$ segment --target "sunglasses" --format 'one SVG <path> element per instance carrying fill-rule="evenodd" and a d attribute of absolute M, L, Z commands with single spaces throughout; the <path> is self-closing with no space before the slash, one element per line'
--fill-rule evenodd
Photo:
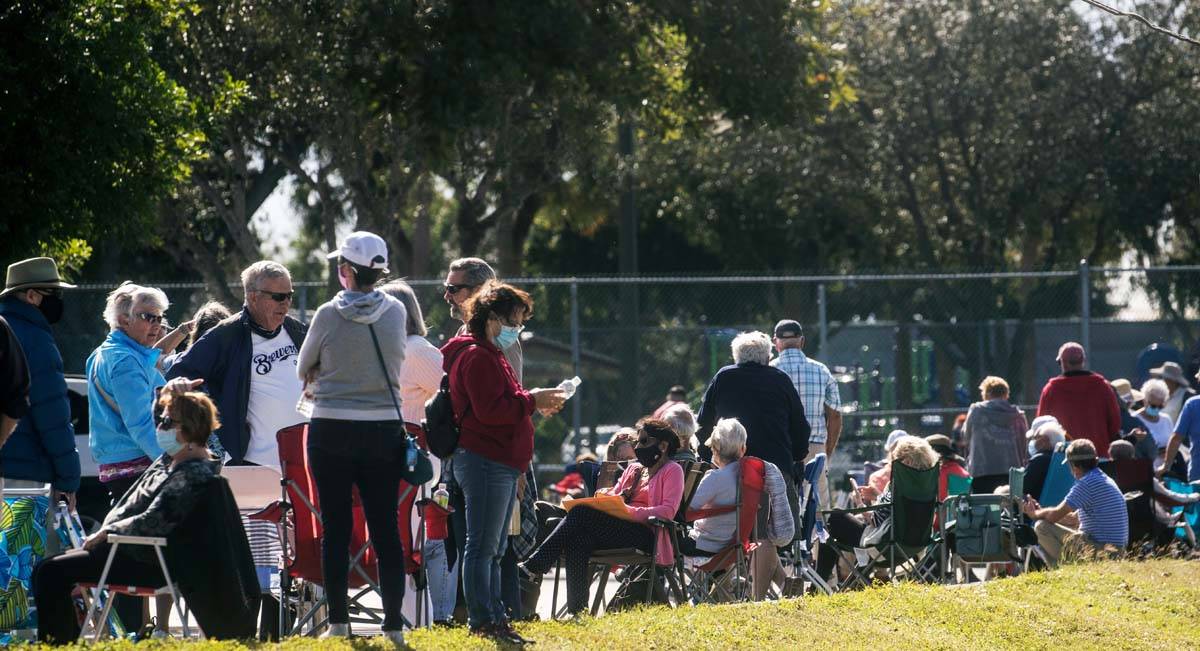
<path fill-rule="evenodd" d="M 653 438 L 649 437 L 638 438 L 637 447 L 645 447 L 651 445 L 657 445 L 659 441 Z"/>
<path fill-rule="evenodd" d="M 453 284 L 448 283 L 444 284 L 446 294 L 455 294 L 465 289 L 473 289 L 477 285 L 461 284 Z"/>
<path fill-rule="evenodd" d="M 169 415 L 164 414 L 160 421 L 160 429 L 165 430 L 169 430 L 174 429 L 176 424 L 173 420 Z"/>
<path fill-rule="evenodd" d="M 282 292 L 271 292 L 263 290 L 254 290 L 269 297 L 276 302 L 281 303 L 290 301 L 295 293 L 294 291 Z"/>
<path fill-rule="evenodd" d="M 149 323 L 156 325 L 161 325 L 165 319 L 164 315 L 145 312 L 141 312 L 134 315 L 138 318 Z"/>
<path fill-rule="evenodd" d="M 64 296 L 64 291 L 60 288 L 39 288 L 34 291 L 36 291 L 43 296 L 50 297 L 56 297 L 60 298 Z"/>

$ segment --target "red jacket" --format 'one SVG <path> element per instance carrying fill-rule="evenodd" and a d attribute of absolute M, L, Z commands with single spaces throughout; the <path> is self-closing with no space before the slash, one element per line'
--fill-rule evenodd
<path fill-rule="evenodd" d="M 529 392 L 523 389 L 501 350 L 492 343 L 469 336 L 457 336 L 441 347 L 444 370 L 449 374 L 451 397 L 456 419 L 460 424 L 461 432 L 459 447 L 522 472 L 527 470 L 532 459 L 534 429 L 531 417 L 534 411 L 534 401 Z"/>
<path fill-rule="evenodd" d="M 1087 371 L 1073 371 L 1053 378 L 1043 387 L 1036 415 L 1050 415 L 1055 417 L 1063 427 L 1068 439 L 1087 438 L 1094 443 L 1098 456 L 1107 458 L 1109 443 L 1118 437 L 1121 429 L 1121 418 L 1116 396 L 1108 382 L 1102 375 Z"/>

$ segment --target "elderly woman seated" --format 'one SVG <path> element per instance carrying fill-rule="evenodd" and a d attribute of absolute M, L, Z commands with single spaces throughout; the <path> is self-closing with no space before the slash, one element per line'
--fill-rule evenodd
<path fill-rule="evenodd" d="M 695 433 L 697 429 L 696 417 L 689 406 L 685 403 L 678 403 L 665 411 L 662 417 L 676 433 L 680 440 L 680 449 L 672 456 L 672 460 L 683 462 L 697 462 Z"/>
<path fill-rule="evenodd" d="M 764 488 L 769 504 L 769 511 L 759 513 L 761 538 L 772 544 L 760 546 L 755 553 L 753 580 L 757 599 L 763 595 L 772 580 L 777 579 L 782 586 L 784 575 L 775 547 L 789 544 L 793 537 L 795 525 L 788 500 L 785 480 L 780 470 L 772 463 L 764 461 Z M 708 443 L 713 452 L 713 462 L 717 469 L 710 471 L 702 478 L 691 501 L 690 510 L 701 510 L 735 505 L 739 473 L 746 450 L 747 431 L 736 418 L 718 420 Z M 681 550 L 685 556 L 712 556 L 736 541 L 738 515 L 735 510 L 696 520 L 689 536 L 680 540 Z"/>
<path fill-rule="evenodd" d="M 681 466 L 669 459 L 679 448 L 679 441 L 674 431 L 662 420 L 647 418 L 637 423 L 638 441 L 635 450 L 637 461 L 630 463 L 615 486 L 604 493 L 623 497 L 631 519 L 626 520 L 583 505 L 571 509 L 550 535 L 522 565 L 525 571 L 534 575 L 544 575 L 562 556 L 567 577 L 567 604 L 569 613 L 578 613 L 586 608 L 589 586 L 587 567 L 588 560 L 593 551 L 634 547 L 648 554 L 653 548 L 658 565 L 671 565 L 674 555 L 668 532 L 661 529 L 657 533 L 646 523 L 652 516 L 668 520 L 674 517 L 679 507 L 683 490 L 683 472 Z"/>
<path fill-rule="evenodd" d="M 829 534 L 837 542 L 845 546 L 862 547 L 869 546 L 882 539 L 891 526 L 892 511 L 889 506 L 860 515 L 836 511 L 830 513 L 826 523 Z M 895 441 L 888 458 L 889 467 L 898 463 L 919 471 L 928 470 L 938 463 L 938 456 L 926 440 L 906 434 Z M 822 543 L 818 559 L 818 573 L 828 581 L 838 558 L 838 552 L 832 546 Z M 874 488 L 868 486 L 860 487 L 856 497 L 864 503 L 891 504 L 892 500 L 891 486 L 890 482 L 881 494 L 877 494 Z"/>
<path fill-rule="evenodd" d="M 39 640 L 50 643 L 68 643 L 78 638 L 80 628 L 71 591 L 78 582 L 94 583 L 99 580 L 110 552 L 109 535 L 165 537 L 186 520 L 204 493 L 203 489 L 219 473 L 220 464 L 207 450 L 206 443 L 211 432 L 219 427 L 215 406 L 205 394 L 186 390 L 190 385 L 185 379 L 170 383 L 160 399 L 165 415 L 156 434 L 157 443 L 164 451 L 110 511 L 99 531 L 88 538 L 81 549 L 42 561 L 34 571 L 34 595 L 39 614 Z M 166 582 L 151 550 L 139 547 L 119 547 L 108 575 L 109 583 L 155 587 L 163 586 Z"/>

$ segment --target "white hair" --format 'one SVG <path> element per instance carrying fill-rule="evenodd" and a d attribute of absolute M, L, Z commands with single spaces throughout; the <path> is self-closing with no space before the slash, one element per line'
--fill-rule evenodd
<path fill-rule="evenodd" d="M 717 422 L 708 443 L 714 454 L 726 463 L 730 463 L 740 458 L 742 449 L 746 444 L 747 434 L 743 425 L 735 418 L 723 418 Z"/>
<path fill-rule="evenodd" d="M 1164 402 L 1168 399 L 1170 392 L 1165 382 L 1160 379 L 1149 379 L 1143 385 L 1141 390 L 1147 403 L 1153 398 L 1156 397 Z"/>
<path fill-rule="evenodd" d="M 242 271 L 241 277 L 244 293 L 260 289 L 259 283 L 262 279 L 285 278 L 290 279 L 290 272 L 282 264 L 272 261 L 263 260 L 254 263 Z"/>
<path fill-rule="evenodd" d="M 1046 436 L 1050 444 L 1049 450 L 1055 450 L 1058 445 L 1065 442 L 1065 431 L 1060 424 L 1053 422 L 1040 426 L 1035 434 L 1038 437 Z"/>
<path fill-rule="evenodd" d="M 120 328 L 119 316 L 132 317 L 139 307 L 146 306 L 156 308 L 164 312 L 169 306 L 169 302 L 164 292 L 157 288 L 145 287 L 126 281 L 108 294 L 104 314 L 104 319 L 112 331 Z"/>
<path fill-rule="evenodd" d="M 696 416 L 687 404 L 681 403 L 669 408 L 662 417 L 676 433 L 680 440 L 681 447 L 692 450 L 697 447 L 694 435 L 697 429 Z"/>
<path fill-rule="evenodd" d="M 753 362 L 765 365 L 769 364 L 772 347 L 771 339 L 764 333 L 759 331 L 741 333 L 734 338 L 731 345 L 732 353 L 735 363 Z"/>

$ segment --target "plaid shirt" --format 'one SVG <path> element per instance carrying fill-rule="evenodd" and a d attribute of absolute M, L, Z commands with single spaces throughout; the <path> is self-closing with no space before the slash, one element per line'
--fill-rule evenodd
<path fill-rule="evenodd" d="M 771 361 L 771 365 L 786 373 L 791 379 L 798 392 L 811 427 L 810 444 L 827 442 L 828 432 L 824 409 L 824 405 L 837 410 L 840 406 L 840 396 L 836 382 L 829 370 L 823 363 L 807 358 L 799 348 L 784 349 L 775 359 Z"/>

